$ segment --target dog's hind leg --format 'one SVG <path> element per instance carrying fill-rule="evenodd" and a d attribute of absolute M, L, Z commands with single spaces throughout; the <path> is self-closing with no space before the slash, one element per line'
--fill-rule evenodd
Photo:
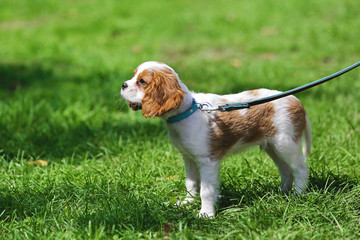
<path fill-rule="evenodd" d="M 290 168 L 283 158 L 282 154 L 276 151 L 275 147 L 269 144 L 264 149 L 264 150 L 272 159 L 278 168 L 281 178 L 280 188 L 283 193 L 289 193 L 291 190 L 293 183 L 294 179 Z"/>
<path fill-rule="evenodd" d="M 275 142 L 272 148 L 267 147 L 266 152 L 271 156 L 278 167 L 282 178 L 282 191 L 286 192 L 290 191 L 293 179 L 295 183 L 295 190 L 297 194 L 302 194 L 306 190 L 308 183 L 309 170 L 306 164 L 306 160 L 304 155 L 301 151 L 301 147 L 300 143 L 296 142 L 290 137 L 286 138 L 283 138 L 279 141 Z"/>
<path fill-rule="evenodd" d="M 295 181 L 295 187 L 296 193 L 301 194 L 303 194 L 307 188 L 308 184 L 309 169 L 306 165 L 305 159 L 306 159 L 303 154 L 299 151 L 296 155 L 292 155 L 293 161 L 291 165 L 293 166 L 292 169 L 292 173 L 294 177 Z"/>

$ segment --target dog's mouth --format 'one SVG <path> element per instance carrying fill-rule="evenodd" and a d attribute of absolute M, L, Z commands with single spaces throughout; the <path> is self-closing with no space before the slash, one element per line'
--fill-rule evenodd
<path fill-rule="evenodd" d="M 142 109 L 142 104 L 141 103 L 137 103 L 128 101 L 128 104 L 130 108 L 134 111 L 136 111 Z"/>

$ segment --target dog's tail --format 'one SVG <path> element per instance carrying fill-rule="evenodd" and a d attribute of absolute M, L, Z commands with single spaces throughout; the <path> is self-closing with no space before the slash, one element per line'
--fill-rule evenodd
<path fill-rule="evenodd" d="M 307 115 L 306 117 L 306 124 L 305 129 L 303 133 L 303 146 L 302 150 L 305 157 L 306 158 L 308 157 L 311 151 L 312 145 L 312 139 L 311 128 L 310 121 Z"/>

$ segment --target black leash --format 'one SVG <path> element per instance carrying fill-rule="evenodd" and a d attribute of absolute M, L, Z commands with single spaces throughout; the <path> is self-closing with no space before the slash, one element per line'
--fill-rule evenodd
<path fill-rule="evenodd" d="M 206 108 L 210 105 L 206 104 L 197 103 L 200 104 L 199 109 L 203 111 L 220 111 L 224 112 L 241 109 L 248 108 L 252 106 L 258 105 L 291 95 L 298 93 L 326 82 L 342 75 L 360 66 L 360 61 L 342 70 L 328 76 L 315 81 L 310 83 L 281 93 L 266 97 L 257 99 L 251 101 L 231 103 L 220 105 L 216 108 Z"/>

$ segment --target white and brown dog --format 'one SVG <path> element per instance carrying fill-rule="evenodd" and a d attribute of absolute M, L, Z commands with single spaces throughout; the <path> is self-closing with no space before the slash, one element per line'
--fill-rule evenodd
<path fill-rule="evenodd" d="M 160 117 L 165 120 L 170 140 L 182 154 L 185 162 L 187 197 L 177 204 L 183 204 L 194 201 L 194 197 L 200 192 L 201 202 L 201 209 L 198 216 L 211 217 L 215 215 L 215 205 L 218 195 L 220 161 L 224 156 L 239 152 L 251 146 L 260 146 L 273 160 L 280 171 L 281 179 L 281 190 L 286 193 L 292 189 L 293 182 L 295 182 L 295 191 L 300 194 L 306 190 L 309 171 L 306 165 L 306 158 L 311 150 L 311 132 L 310 123 L 304 108 L 298 99 L 293 96 L 283 98 L 246 109 L 227 112 L 209 112 L 197 110 L 197 103 L 207 103 L 214 106 L 235 102 L 243 102 L 279 93 L 278 91 L 262 89 L 247 91 L 236 94 L 222 95 L 198 93 L 191 92 L 180 80 L 176 72 L 170 67 L 163 63 L 150 61 L 140 64 L 134 72 L 133 78 L 122 85 L 121 96 L 126 99 L 133 110 L 142 110 L 144 117 Z M 303 151 L 301 151 L 301 141 L 303 137 Z"/>

